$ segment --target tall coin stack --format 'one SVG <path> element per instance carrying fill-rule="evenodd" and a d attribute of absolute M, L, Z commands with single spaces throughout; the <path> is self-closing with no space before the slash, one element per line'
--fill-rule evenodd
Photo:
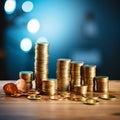
<path fill-rule="evenodd" d="M 57 64 L 57 74 L 56 72 L 57 76 L 57 81 L 58 85 L 56 86 L 58 86 L 58 90 L 59 92 L 68 91 L 70 90 L 70 64 L 71 60 L 69 59 L 58 59 Z"/>
<path fill-rule="evenodd" d="M 71 92 L 74 91 L 74 85 L 79 85 L 77 86 L 81 85 L 81 67 L 82 67 L 84 63 L 83 62 L 73 61 L 71 63 L 71 87 L 70 85 Z"/>
<path fill-rule="evenodd" d="M 48 56 L 49 58 L 48 52 L 49 44 L 47 43 L 43 43 L 38 41 L 35 45 L 35 61 L 34 66 L 35 74 L 36 88 L 37 89 L 41 90 L 42 88 L 42 80 L 48 80 Z"/>
<path fill-rule="evenodd" d="M 84 85 L 88 85 L 88 87 L 87 91 L 89 92 L 93 92 L 94 80 L 95 75 L 96 77 L 96 66 L 94 65 L 84 65 L 82 68 L 82 78 L 83 76 L 82 81 L 83 86 Z"/>
<path fill-rule="evenodd" d="M 107 93 L 109 90 L 109 77 L 107 76 L 96 76 L 94 79 L 94 91 Z"/>

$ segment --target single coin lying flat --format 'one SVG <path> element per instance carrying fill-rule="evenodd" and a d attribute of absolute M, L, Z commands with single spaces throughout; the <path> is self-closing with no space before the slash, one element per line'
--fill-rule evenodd
<path fill-rule="evenodd" d="M 116 96 L 113 95 L 103 94 L 99 96 L 101 99 L 108 100 L 112 100 L 116 99 Z"/>
<path fill-rule="evenodd" d="M 32 94 L 27 97 L 27 98 L 31 100 L 37 100 L 41 99 L 41 96 L 36 94 Z"/>
<path fill-rule="evenodd" d="M 87 98 L 84 102 L 84 104 L 91 105 L 95 105 L 99 104 L 99 101 L 91 98 Z"/>

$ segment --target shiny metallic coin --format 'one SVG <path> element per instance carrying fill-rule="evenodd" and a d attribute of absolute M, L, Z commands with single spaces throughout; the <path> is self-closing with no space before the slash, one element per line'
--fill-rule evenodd
<path fill-rule="evenodd" d="M 83 103 L 89 105 L 96 105 L 100 103 L 99 101 L 91 98 L 87 98 Z"/>
<path fill-rule="evenodd" d="M 41 99 L 41 96 L 36 94 L 30 94 L 30 96 L 29 94 L 27 98 L 31 100 L 37 100 Z"/>
<path fill-rule="evenodd" d="M 107 94 L 102 94 L 98 97 L 105 100 L 112 100 L 116 99 L 116 96 Z"/>

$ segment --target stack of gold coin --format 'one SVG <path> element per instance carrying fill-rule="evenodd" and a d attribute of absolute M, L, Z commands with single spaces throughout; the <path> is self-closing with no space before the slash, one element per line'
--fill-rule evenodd
<path fill-rule="evenodd" d="M 89 86 L 85 85 L 80 86 L 82 85 L 74 85 L 74 93 L 77 95 L 81 95 L 86 96 L 87 92 L 87 87 Z"/>
<path fill-rule="evenodd" d="M 58 87 L 58 91 L 62 92 L 65 91 L 69 91 L 70 87 L 70 64 L 71 60 L 69 59 L 58 59 L 57 64 L 57 71 L 56 75 L 57 73 Z"/>
<path fill-rule="evenodd" d="M 33 76 L 33 72 L 31 71 L 20 71 L 19 74 L 19 78 L 24 79 L 26 82 L 26 90 L 28 90 L 32 89 L 32 84 Z"/>
<path fill-rule="evenodd" d="M 108 92 L 109 90 L 109 77 L 107 76 L 96 76 L 94 79 L 94 91 L 101 92 Z"/>
<path fill-rule="evenodd" d="M 57 93 L 57 80 L 55 79 L 51 79 L 47 80 L 43 80 L 42 83 L 42 91 L 46 93 L 48 95 L 53 96 L 51 95 L 56 95 Z"/>
<path fill-rule="evenodd" d="M 82 68 L 82 78 L 83 76 L 82 81 L 83 86 L 84 85 L 88 85 L 88 92 L 92 92 L 93 91 L 94 81 L 93 83 L 94 78 L 96 75 L 96 66 L 94 65 L 84 65 Z"/>
<path fill-rule="evenodd" d="M 50 44 L 46 43 L 37 42 L 35 45 L 35 60 L 34 64 L 35 76 L 36 85 L 36 89 L 40 89 L 41 91 L 42 87 L 42 80 L 48 80 L 48 55 L 49 57 L 48 52 L 49 45 Z"/>
<path fill-rule="evenodd" d="M 81 67 L 82 67 L 84 63 L 82 62 L 76 61 L 72 61 L 71 64 L 71 87 L 70 85 L 71 93 L 74 89 L 74 85 L 81 85 Z"/>

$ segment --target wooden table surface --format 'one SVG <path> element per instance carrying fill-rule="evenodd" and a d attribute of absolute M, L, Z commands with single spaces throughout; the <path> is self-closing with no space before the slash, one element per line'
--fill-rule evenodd
<path fill-rule="evenodd" d="M 115 100 L 111 100 L 113 101 L 98 99 L 100 100 L 100 104 L 98 105 L 88 105 L 81 103 L 83 102 L 78 102 L 67 100 L 59 101 L 51 100 L 47 101 L 35 100 L 30 100 L 25 97 L 17 97 L 19 98 L 9 97 L 4 95 L 3 92 L 2 88 L 4 84 L 9 82 L 11 81 L 0 81 L 0 120 L 49 120 L 74 120 L 89 120 L 87 119 L 94 120 L 120 120 L 120 81 L 115 80 L 111 80 L 109 84 L 109 86 L 110 94 L 114 95 L 118 98 Z"/>

